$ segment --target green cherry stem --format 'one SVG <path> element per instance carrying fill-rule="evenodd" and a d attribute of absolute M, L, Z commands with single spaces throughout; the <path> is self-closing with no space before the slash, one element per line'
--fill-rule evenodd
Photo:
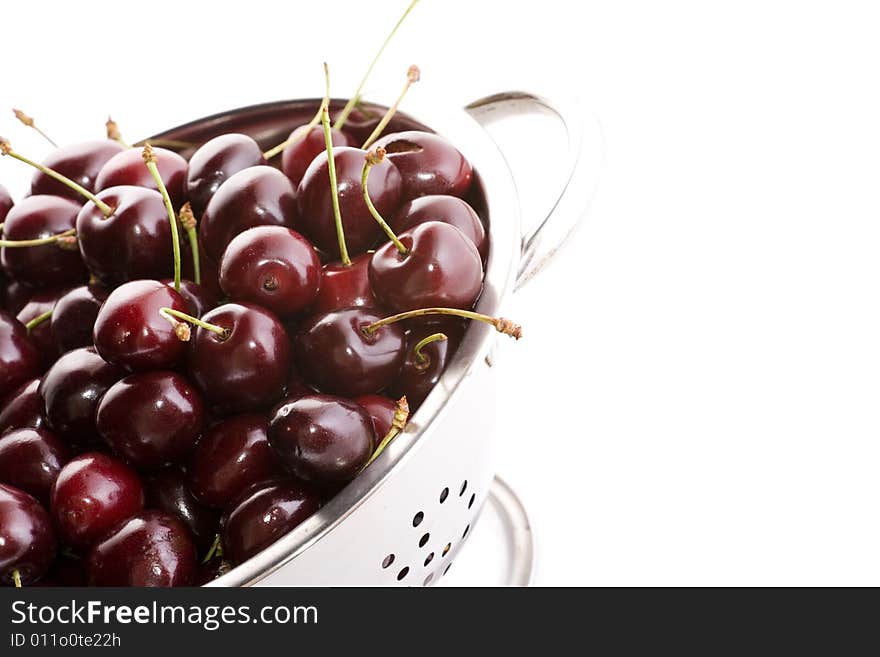
<path fill-rule="evenodd" d="M 431 307 L 399 313 L 379 320 L 366 326 L 362 330 L 368 337 L 381 327 L 397 322 L 428 315 L 450 315 L 483 322 L 493 326 L 499 332 L 511 336 L 518 340 L 523 336 L 521 326 L 506 318 L 497 318 L 475 312 L 453 308 Z"/>
<path fill-rule="evenodd" d="M 352 263 L 347 249 L 339 204 L 337 178 L 332 142 L 331 129 L 329 119 L 329 109 L 327 105 L 323 105 L 321 112 L 321 120 L 323 128 L 325 140 L 325 145 L 328 161 L 328 167 L 332 204 L 340 254 L 343 266 L 348 266 Z"/>
<path fill-rule="evenodd" d="M 201 285 L 201 276 L 200 259 L 197 229 L 197 223 L 189 202 L 186 202 L 181 208 L 179 215 L 180 222 L 186 232 L 189 243 L 192 256 L 195 283 Z"/>
<path fill-rule="evenodd" d="M 306 129 L 301 131 L 296 136 L 292 136 L 283 142 L 262 154 L 267 161 L 284 151 L 287 147 L 291 146 L 305 138 L 313 127 L 317 125 L 321 120 L 322 111 L 325 106 L 329 107 L 330 97 L 330 90 L 329 71 L 327 63 L 324 63 L 325 87 L 325 94 L 322 102 L 314 116 L 306 126 Z"/>
<path fill-rule="evenodd" d="M 214 539 L 206 555 L 202 560 L 202 564 L 207 564 L 210 560 L 216 556 L 221 557 L 223 556 L 223 551 L 221 542 L 221 538 L 220 534 L 217 534 Z"/>
<path fill-rule="evenodd" d="M 109 115 L 105 125 L 107 138 L 110 140 L 115 141 L 126 148 L 132 148 L 122 137 L 117 123 Z"/>
<path fill-rule="evenodd" d="M 54 308 L 50 310 L 43 313 L 32 319 L 25 324 L 25 329 L 26 327 L 28 333 L 38 326 L 51 318 L 53 314 Z"/>
<path fill-rule="evenodd" d="M 418 2 L 418 0 L 412 0 L 396 24 L 388 35 L 377 53 L 370 64 L 355 92 L 351 97 L 337 118 L 333 127 L 337 129 L 341 129 L 352 111 L 360 100 L 363 88 L 375 65 L 403 22 Z"/>
<path fill-rule="evenodd" d="M 12 576 L 15 588 L 22 588 L 22 585 L 20 571 L 17 569 L 13 569 Z"/>
<path fill-rule="evenodd" d="M 181 279 L 181 260 L 180 243 L 177 224 L 177 220 L 171 200 L 157 167 L 155 156 L 151 145 L 148 143 L 143 146 L 143 159 L 146 166 L 156 183 L 159 191 L 162 196 L 169 218 L 171 230 L 173 257 L 174 279 L 174 289 L 179 292 Z"/>
<path fill-rule="evenodd" d="M 63 175 L 45 166 L 23 156 L 13 150 L 9 141 L 4 138 L 0 137 L 0 155 L 9 156 L 26 164 L 38 170 L 72 189 L 96 205 L 105 217 L 111 216 L 114 211 L 111 207 L 99 199 L 92 193 L 77 183 Z"/>
<path fill-rule="evenodd" d="M 171 323 L 175 330 L 177 337 L 182 341 L 189 341 L 191 334 L 188 323 L 213 332 L 224 340 L 228 338 L 230 334 L 229 330 L 219 326 L 205 322 L 186 313 L 167 307 L 163 307 L 158 311 L 162 316 Z"/>
<path fill-rule="evenodd" d="M 397 111 L 412 84 L 419 81 L 420 77 L 420 69 L 415 65 L 411 65 L 407 72 L 407 80 L 400 94 L 392 106 L 386 112 L 380 121 L 369 136 L 365 141 L 361 148 L 365 150 L 380 136 Z"/>
<path fill-rule="evenodd" d="M 380 442 L 365 465 L 362 470 L 369 466 L 387 447 L 395 437 L 401 433 L 405 428 L 409 415 L 409 408 L 407 398 L 404 396 L 398 400 L 396 409 L 392 420 L 392 424 L 388 432 Z"/>
<path fill-rule="evenodd" d="M 384 148 L 380 147 L 375 150 L 367 153 L 365 159 L 361 180 L 362 192 L 364 200 L 370 213 L 380 226 L 402 255 L 407 255 L 408 251 L 375 207 L 370 197 L 368 187 L 368 179 L 371 168 L 377 164 L 381 163 L 384 159 L 386 152 Z"/>
<path fill-rule="evenodd" d="M 26 126 L 31 128 L 39 134 L 50 144 L 57 149 L 58 144 L 53 140 L 35 124 L 34 119 L 19 109 L 12 109 L 13 113 L 20 122 Z"/>
<path fill-rule="evenodd" d="M 40 246 L 54 243 L 65 240 L 63 238 L 73 237 L 77 234 L 75 229 L 69 229 L 69 230 L 44 238 L 24 240 L 4 240 L 0 239 L 0 248 L 23 248 Z"/>
<path fill-rule="evenodd" d="M 431 364 L 430 356 L 421 352 L 428 345 L 434 342 L 440 341 L 444 341 L 449 338 L 443 333 L 438 332 L 425 337 L 416 344 L 413 351 L 415 356 L 417 369 L 424 370 Z"/>

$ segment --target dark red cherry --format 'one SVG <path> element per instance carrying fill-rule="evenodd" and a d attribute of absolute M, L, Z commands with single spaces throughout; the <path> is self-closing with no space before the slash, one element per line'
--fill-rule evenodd
<path fill-rule="evenodd" d="M 376 439 L 376 443 L 383 438 L 390 430 L 394 416 L 397 410 L 397 402 L 391 398 L 381 395 L 372 394 L 357 397 L 354 401 L 364 408 L 371 419 Z"/>
<path fill-rule="evenodd" d="M 367 463 L 372 453 L 375 440 L 372 420 L 364 408 L 354 401 L 335 396 L 314 394 L 306 396 L 278 408 L 270 422 L 268 433 L 269 441 L 281 461 L 288 470 L 300 479 L 323 486 L 346 483 L 355 477 Z"/>
<path fill-rule="evenodd" d="M 0 185 L 0 222 L 3 222 L 9 211 L 13 207 L 14 203 L 13 200 L 7 189 L 2 185 Z"/>
<path fill-rule="evenodd" d="M 363 329 L 370 324 L 384 317 L 374 310 L 362 308 L 349 308 L 311 317 L 304 322 L 294 340 L 295 359 L 306 381 L 324 392 L 350 397 L 379 392 L 395 379 L 403 362 L 405 342 L 403 329 L 397 324 L 387 326 L 367 335 Z"/>
<path fill-rule="evenodd" d="M 11 485 L 24 491 L 45 503 L 49 500 L 51 488 L 61 469 L 70 457 L 69 449 L 54 433 L 45 429 L 22 428 L 11 431 L 0 438 L 0 483 Z"/>
<path fill-rule="evenodd" d="M 16 319 L 4 311 L 0 310 L 0 398 L 4 398 L 25 382 L 39 375 L 41 371 L 40 354 L 29 340 L 24 326 Z"/>
<path fill-rule="evenodd" d="M 100 140 L 72 144 L 56 149 L 41 164 L 71 179 L 90 191 L 95 191 L 95 183 L 98 173 L 105 163 L 118 153 L 124 150 L 123 146 L 116 141 Z M 64 197 L 82 203 L 83 198 L 77 192 L 40 171 L 36 171 L 31 181 L 31 195 L 51 195 Z"/>
<path fill-rule="evenodd" d="M 147 477 L 145 481 L 146 491 L 146 507 L 155 508 L 175 516 L 185 524 L 199 547 L 206 549 L 210 546 L 219 531 L 219 513 L 215 510 L 205 506 L 198 502 L 188 489 L 186 482 L 186 475 L 180 467 L 170 467 L 159 471 Z"/>
<path fill-rule="evenodd" d="M 341 147 L 334 150 L 340 211 L 345 235 L 347 249 L 352 256 L 364 253 L 382 237 L 381 229 L 368 210 L 363 197 L 361 179 L 366 152 L 360 149 L 348 147 Z M 310 164 L 298 188 L 297 196 L 302 232 L 322 251 L 334 258 L 340 257 L 332 203 L 332 195 L 329 183 L 328 157 L 325 150 Z M 381 215 L 391 217 L 397 209 L 401 198 L 401 177 L 394 165 L 386 160 L 372 167 L 368 181 L 368 188 L 371 200 Z"/>
<path fill-rule="evenodd" d="M 15 487 L 0 484 L 0 585 L 12 585 L 14 581 L 14 574 L 17 570 L 21 585 L 26 586 L 32 584 L 46 573 L 56 556 L 57 544 L 50 517 L 36 499 Z"/>
<path fill-rule="evenodd" d="M 95 182 L 95 190 L 99 192 L 112 187 L 125 186 L 134 186 L 148 188 L 158 191 L 158 187 L 150 172 L 145 165 L 143 158 L 143 148 L 131 148 L 118 153 L 105 163 L 99 172 Z M 154 146 L 153 151 L 159 173 L 172 201 L 174 209 L 178 210 L 186 199 L 186 186 L 188 167 L 187 161 L 176 152 Z"/>
<path fill-rule="evenodd" d="M 198 148 L 190 158 L 186 185 L 190 201 L 197 216 L 202 214 L 213 196 L 226 179 L 243 170 L 254 166 L 266 164 L 262 151 L 254 139 L 244 134 L 230 133 L 213 138 Z"/>
<path fill-rule="evenodd" d="M 173 275 L 172 241 L 170 224 L 162 196 L 155 190 L 132 186 L 110 188 L 99 193 L 97 198 L 116 210 L 107 218 L 92 201 L 85 204 L 77 217 L 76 226 L 80 252 L 89 270 L 98 278 L 109 283 L 118 283 L 131 280 L 151 278 L 167 278 Z"/>
<path fill-rule="evenodd" d="M 386 307 L 395 312 L 431 307 L 471 308 L 481 293 L 483 281 L 483 269 L 480 255 L 472 241 L 458 229 L 448 224 L 433 221 L 417 225 L 397 236 L 408 250 L 406 255 L 401 254 L 392 242 L 386 243 L 373 254 L 369 269 L 370 281 L 377 298 Z"/>
<path fill-rule="evenodd" d="M 217 306 L 218 302 L 217 296 L 204 285 L 199 285 L 190 280 L 183 279 L 181 282 L 179 293 L 184 300 L 187 308 L 187 313 L 195 317 L 200 317 Z M 173 289 L 174 285 L 173 280 L 166 279 L 161 282 L 169 286 Z"/>
<path fill-rule="evenodd" d="M 347 266 L 338 261 L 326 264 L 323 268 L 319 290 L 311 309 L 312 314 L 326 313 L 344 308 L 359 306 L 364 307 L 377 307 L 378 303 L 373 294 L 369 279 L 368 269 L 372 254 L 362 254 L 352 259 L 351 264 Z"/>
<path fill-rule="evenodd" d="M 195 581 L 198 565 L 196 548 L 185 525 L 177 518 L 165 512 L 154 510 L 146 510 L 138 513 L 118 526 L 93 546 L 88 557 L 87 571 L 89 584 L 93 586 L 120 586 L 153 587 L 191 586 Z"/>
<path fill-rule="evenodd" d="M 24 325 L 54 309 L 58 300 L 66 294 L 69 288 L 53 288 L 35 292 L 27 303 L 15 317 Z M 54 337 L 51 318 L 41 322 L 28 331 L 29 340 L 37 349 L 40 353 L 43 366 L 47 367 L 59 357 L 60 351 Z"/>
<path fill-rule="evenodd" d="M 473 170 L 470 164 L 459 151 L 446 140 L 438 135 L 421 131 L 405 131 L 384 136 L 375 142 L 374 147 L 384 147 L 389 160 L 396 165 L 402 178 L 403 198 L 408 200 L 423 196 L 440 194 L 456 196 L 464 196 L 470 188 L 473 177 Z"/>
<path fill-rule="evenodd" d="M 63 248 L 56 243 L 30 247 L 5 247 L 0 250 L 0 259 L 3 267 L 9 276 L 32 286 L 40 287 L 75 284 L 88 278 L 84 263 L 76 248 Z M 25 198 L 14 207 L 6 217 L 1 239 L 18 241 L 46 238 L 74 229 L 80 206 L 69 200 L 55 196 L 38 195 Z"/>
<path fill-rule="evenodd" d="M 450 224 L 462 231 L 474 244 L 484 260 L 487 256 L 489 245 L 484 225 L 474 209 L 465 201 L 455 196 L 443 195 L 429 195 L 412 200 L 403 205 L 390 223 L 395 233 L 401 233 L 417 225 L 430 221 L 437 221 Z"/>
<path fill-rule="evenodd" d="M 42 401 L 38 394 L 39 379 L 32 379 L 24 383 L 0 401 L 0 436 L 13 429 L 26 428 L 40 428 L 44 423 L 42 416 Z"/>
<path fill-rule="evenodd" d="M 251 227 L 265 225 L 274 225 L 294 228 L 297 218 L 295 191 L 289 180 L 279 170 L 266 166 L 254 166 L 238 172 L 227 179 L 210 200 L 200 222 L 199 235 L 206 252 L 211 259 L 219 262 L 227 246 L 236 235 Z"/>
<path fill-rule="evenodd" d="M 65 440 L 74 444 L 93 443 L 97 438 L 95 415 L 99 402 L 108 389 L 125 374 L 123 370 L 104 361 L 93 348 L 80 348 L 62 355 L 43 377 L 38 390 L 43 406 L 43 413 L 49 427 Z"/>
<path fill-rule="evenodd" d="M 15 279 L 4 279 L 5 276 L 0 269 L 0 287 L 2 287 L 0 294 L 5 308 L 10 314 L 15 315 L 23 309 L 35 292 L 33 288 Z"/>
<path fill-rule="evenodd" d="M 159 311 L 165 307 L 182 312 L 188 311 L 182 296 L 169 287 L 155 280 L 140 280 L 127 283 L 119 287 L 110 294 L 98 314 L 93 332 L 94 344 L 99 354 L 107 361 L 131 370 L 166 369 L 175 365 L 186 352 L 186 343 L 181 341 L 175 332 L 175 327 Z"/>
<path fill-rule="evenodd" d="M 288 228 L 279 226 L 260 226 L 243 231 L 231 241 L 224 252 L 220 267 L 220 286 L 233 301 L 251 302 L 262 306 L 283 317 L 293 315 L 307 308 L 315 300 L 321 280 L 321 265 L 313 246 L 298 233 Z"/>
<path fill-rule="evenodd" d="M 139 470 L 156 469 L 182 460 L 192 451 L 202 430 L 205 418 L 204 407 L 200 394 L 184 376 L 170 371 L 152 371 L 129 375 L 115 383 L 104 395 L 97 409 L 96 422 L 98 432 L 113 451 Z"/>
<path fill-rule="evenodd" d="M 267 440 L 267 419 L 261 415 L 243 415 L 224 420 L 212 426 L 203 435 L 190 459 L 187 474 L 189 489 L 200 502 L 211 507 L 223 508 L 250 486 L 262 482 L 276 478 L 281 475 L 281 469 Z"/>
<path fill-rule="evenodd" d="M 57 346 L 62 353 L 79 348 L 93 345 L 93 329 L 99 311 L 110 292 L 107 288 L 97 285 L 84 285 L 71 290 L 61 297 L 55 305 L 51 321 L 51 330 Z"/>
<path fill-rule="evenodd" d="M 438 340 L 428 343 L 419 351 L 421 357 L 415 353 L 415 347 L 424 339 L 439 332 L 437 326 L 428 325 L 414 328 L 408 333 L 406 357 L 400 373 L 392 388 L 395 396 L 406 396 L 410 409 L 417 409 L 437 383 L 461 340 L 461 332 L 443 328 L 442 333 L 447 336 L 447 340 Z"/>
<path fill-rule="evenodd" d="M 286 534 L 317 511 L 321 505 L 320 499 L 317 494 L 299 483 L 290 481 L 271 485 L 257 489 L 247 496 L 224 517 L 222 535 L 225 553 L 233 563 L 241 563 L 264 549 Z"/>
<path fill-rule="evenodd" d="M 278 318 L 269 311 L 255 305 L 230 303 L 214 309 L 201 318 L 205 322 L 227 330 L 224 336 L 200 327 L 194 331 L 188 356 L 188 371 L 202 391 L 209 406 L 223 414 L 253 411 L 269 407 L 281 398 L 290 368 L 290 339 Z"/>
<path fill-rule="evenodd" d="M 296 143 L 286 147 L 282 153 L 282 170 L 295 187 L 299 185 L 312 161 L 321 153 L 326 150 L 325 134 L 321 125 L 310 126 L 304 125 L 296 128 L 290 135 L 288 140 L 299 139 Z M 350 142 L 346 134 L 331 128 L 331 142 L 334 147 L 350 146 Z"/>
<path fill-rule="evenodd" d="M 56 527 L 63 542 L 79 552 L 86 550 L 113 527 L 141 510 L 144 502 L 143 486 L 137 474 L 122 462 L 106 454 L 95 452 L 80 454 L 68 462 L 58 475 L 51 492 L 50 508 Z"/>

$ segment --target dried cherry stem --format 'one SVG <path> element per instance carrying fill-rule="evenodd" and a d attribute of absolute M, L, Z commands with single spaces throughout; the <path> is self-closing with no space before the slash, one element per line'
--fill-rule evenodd
<path fill-rule="evenodd" d="M 331 129 L 329 121 L 329 108 L 324 104 L 321 111 L 321 120 L 324 132 L 325 144 L 328 160 L 328 168 L 331 192 L 331 197 L 335 223 L 341 260 L 343 266 L 351 266 L 351 261 L 346 244 L 339 203 L 338 192 L 337 177 L 332 142 Z"/>
<path fill-rule="evenodd" d="M 396 409 L 393 417 L 391 426 L 387 434 L 385 435 L 376 448 L 362 470 L 369 466 L 405 428 L 409 415 L 409 408 L 406 396 L 404 396 L 398 400 Z"/>
<path fill-rule="evenodd" d="M 202 564 L 207 564 L 210 560 L 216 556 L 221 558 L 223 555 L 223 551 L 221 541 L 221 537 L 219 533 L 215 535 L 214 540 L 202 562 Z"/>
<path fill-rule="evenodd" d="M 416 344 L 413 350 L 416 362 L 416 368 L 420 370 L 426 369 L 430 366 L 431 360 L 429 356 L 421 351 L 426 347 L 426 346 L 434 342 L 447 340 L 449 338 L 446 334 L 438 332 L 425 337 Z"/>
<path fill-rule="evenodd" d="M 156 158 L 151 145 L 148 143 L 144 145 L 142 154 L 145 165 L 151 174 L 163 199 L 169 219 L 171 228 L 173 259 L 174 281 L 174 289 L 179 292 L 181 280 L 181 258 L 180 243 L 177 224 L 177 218 L 169 195 L 157 167 Z"/>
<path fill-rule="evenodd" d="M 158 312 L 174 327 L 175 333 L 180 340 L 185 342 L 190 340 L 191 332 L 189 324 L 211 331 L 220 336 L 223 340 L 228 339 L 230 332 L 228 329 L 209 323 L 178 310 L 167 307 L 163 307 Z"/>
<path fill-rule="evenodd" d="M 75 229 L 69 229 L 69 230 L 44 238 L 24 240 L 4 240 L 0 239 L 0 248 L 22 248 L 42 246 L 62 241 L 64 238 L 73 237 L 77 234 Z"/>
<path fill-rule="evenodd" d="M 329 107 L 330 97 L 330 92 L 329 71 L 327 63 L 324 63 L 325 85 L 325 94 L 322 102 L 314 116 L 305 127 L 306 129 L 299 132 L 296 136 L 292 136 L 283 142 L 263 153 L 263 157 L 268 161 L 280 153 L 284 151 L 287 147 L 291 146 L 305 138 L 313 127 L 317 125 L 321 120 L 322 111 L 324 107 Z"/>
<path fill-rule="evenodd" d="M 361 180 L 362 192 L 364 200 L 370 213 L 380 226 L 402 255 L 407 255 L 408 251 L 375 207 L 370 197 L 368 187 L 368 179 L 371 168 L 377 164 L 381 163 L 384 159 L 386 152 L 384 148 L 380 147 L 366 154 Z"/>
<path fill-rule="evenodd" d="M 43 313 L 32 319 L 25 324 L 25 327 L 28 333 L 29 333 L 35 328 L 46 321 L 51 319 L 53 314 L 54 308 L 50 310 Z"/>
<path fill-rule="evenodd" d="M 189 243 L 192 256 L 194 277 L 194 283 L 201 285 L 200 255 L 199 250 L 197 228 L 197 223 L 189 202 L 186 202 L 181 208 L 179 215 L 180 222 L 186 232 Z"/>
<path fill-rule="evenodd" d="M 333 127 L 337 129 L 341 129 L 352 111 L 360 100 L 363 88 L 371 73 L 375 65 L 401 25 L 418 2 L 418 0 L 412 0 L 381 46 L 371 62 L 356 90 L 342 110 L 336 120 Z"/>
<path fill-rule="evenodd" d="M 452 308 L 433 307 L 413 310 L 396 314 L 382 319 L 368 325 L 362 329 L 366 335 L 371 335 L 381 327 L 397 322 L 428 315 L 450 315 L 483 322 L 491 325 L 499 332 L 510 336 L 518 340 L 523 336 L 521 326 L 505 318 L 497 318 L 471 311 Z"/>
<path fill-rule="evenodd" d="M 110 217 L 115 210 L 99 199 L 91 192 L 72 180 L 61 174 L 45 166 L 23 156 L 13 150 L 10 143 L 7 139 L 0 137 L 0 155 L 9 156 L 26 164 L 38 170 L 54 179 L 72 189 L 96 205 L 105 217 Z"/>
<path fill-rule="evenodd" d="M 122 137 L 117 123 L 109 115 L 105 124 L 106 128 L 106 134 L 108 139 L 117 142 L 126 148 L 132 148 Z"/>
<path fill-rule="evenodd" d="M 13 569 L 12 573 L 12 577 L 14 584 L 15 588 L 22 588 L 22 585 L 20 571 L 17 569 Z"/>
<path fill-rule="evenodd" d="M 39 134 L 50 144 L 57 149 L 58 144 L 52 139 L 36 125 L 33 118 L 18 109 L 12 109 L 13 113 L 20 122 L 26 126 L 31 128 Z"/>
<path fill-rule="evenodd" d="M 411 65 L 407 72 L 407 80 L 400 94 L 392 106 L 388 109 L 372 132 L 361 147 L 364 151 L 380 136 L 397 111 L 412 84 L 419 81 L 420 77 L 420 69 L 415 65 Z"/>

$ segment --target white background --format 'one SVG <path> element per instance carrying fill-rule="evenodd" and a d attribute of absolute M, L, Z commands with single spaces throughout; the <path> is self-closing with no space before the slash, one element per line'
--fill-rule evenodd
<path fill-rule="evenodd" d="M 424 0 L 379 66 L 373 88 L 396 88 L 408 63 L 422 66 L 421 88 L 453 104 L 508 87 L 578 89 L 603 123 L 608 150 L 603 179 L 588 221 L 558 263 L 522 292 L 511 311 L 527 332 L 504 366 L 501 472 L 516 485 L 532 512 L 541 547 L 539 583 L 592 585 L 715 584 L 880 584 L 877 525 L 880 358 L 878 183 L 880 179 L 880 43 L 871 2 L 553 2 L 528 3 Z M 329 60 L 336 94 L 348 94 L 404 2 L 151 2 L 13 3 L 4 8 L 0 108 L 21 106 L 62 142 L 100 136 L 109 111 L 132 139 L 220 109 L 278 98 L 321 94 L 320 61 Z M 0 131 L 24 151 L 43 156 L 41 142 L 0 112 Z M 0 179 L 19 192 L 29 176 L 10 161 L 0 161 Z M 540 133 L 522 135 L 537 157 L 547 157 Z M 535 189 L 553 188 L 539 173 L 532 176 Z"/>

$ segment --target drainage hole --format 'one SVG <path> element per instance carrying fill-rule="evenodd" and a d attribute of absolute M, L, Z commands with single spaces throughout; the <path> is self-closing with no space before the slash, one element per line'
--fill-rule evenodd
<path fill-rule="evenodd" d="M 425 546 L 426 545 L 430 538 L 430 534 L 429 533 L 425 533 L 421 538 L 419 541 L 419 546 L 420 548 Z"/>
<path fill-rule="evenodd" d="M 407 575 L 409 571 L 409 567 L 404 567 L 404 568 L 400 570 L 397 576 L 397 581 L 402 581 Z"/>
<path fill-rule="evenodd" d="M 382 562 L 382 567 L 383 569 L 387 569 L 390 565 L 392 565 L 395 559 L 395 555 L 393 554 L 394 553 L 387 555 Z"/>
<path fill-rule="evenodd" d="M 420 511 L 414 515 L 412 522 L 413 526 L 414 527 L 418 527 L 420 525 L 424 518 L 424 513 Z"/>

